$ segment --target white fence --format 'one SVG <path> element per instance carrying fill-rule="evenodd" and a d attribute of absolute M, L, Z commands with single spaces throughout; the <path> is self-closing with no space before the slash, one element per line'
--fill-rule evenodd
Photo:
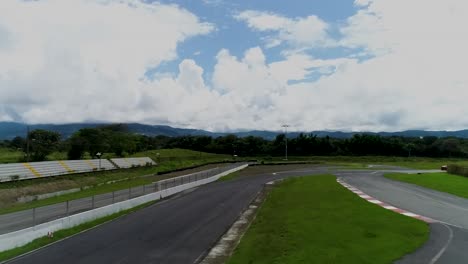
<path fill-rule="evenodd" d="M 43 162 L 16 163 L 6 164 L 0 164 L 0 182 L 4 182 L 38 178 L 63 175 L 96 171 L 101 170 L 111 170 L 121 168 L 127 168 L 141 166 L 156 165 L 156 163 L 148 157 L 141 158 L 134 158 L 112 159 L 112 162 L 106 159 L 80 160 L 47 161 Z"/>

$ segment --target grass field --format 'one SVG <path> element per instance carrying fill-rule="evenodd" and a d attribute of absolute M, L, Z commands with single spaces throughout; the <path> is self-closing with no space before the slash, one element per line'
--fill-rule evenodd
<path fill-rule="evenodd" d="M 365 201 L 347 190 L 336 182 L 335 177 L 326 175 L 291 179 L 281 183 L 279 187 L 273 189 L 260 209 L 256 218 L 236 249 L 228 264 L 260 263 L 264 264 L 327 263 L 370 263 L 374 264 L 383 263 L 391 263 L 421 246 L 428 239 L 429 229 L 426 223 L 401 215 L 397 214 Z"/>
<path fill-rule="evenodd" d="M 23 152 L 9 149 L 10 148 L 0 148 L 0 164 L 3 163 L 14 163 L 19 161 L 23 156 Z"/>
<path fill-rule="evenodd" d="M 393 174 L 386 174 L 385 177 L 395 180 L 401 181 L 418 185 L 424 187 L 452 194 L 461 197 L 468 198 L 468 178 L 466 177 L 454 175 L 446 173 L 435 173 L 413 174 L 391 173 Z"/>

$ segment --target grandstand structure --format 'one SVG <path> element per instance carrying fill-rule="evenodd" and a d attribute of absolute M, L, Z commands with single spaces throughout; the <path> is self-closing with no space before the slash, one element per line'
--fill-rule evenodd
<path fill-rule="evenodd" d="M 150 157 L 142 157 L 140 158 L 122 158 L 110 159 L 74 160 L 47 161 L 41 162 L 14 163 L 4 164 L 0 164 L 0 182 L 5 182 L 39 178 L 65 175 L 97 171 L 122 169 L 145 166 L 152 166 L 157 165 Z"/>

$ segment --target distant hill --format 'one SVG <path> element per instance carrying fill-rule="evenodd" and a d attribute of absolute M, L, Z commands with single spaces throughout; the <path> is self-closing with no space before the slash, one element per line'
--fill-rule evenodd
<path fill-rule="evenodd" d="M 170 126 L 160 125 L 148 125 L 136 123 L 128 123 L 126 127 L 132 132 L 149 136 L 155 136 L 160 135 L 172 137 L 187 135 L 205 135 L 215 137 L 221 136 L 229 134 L 234 134 L 240 137 L 255 136 L 271 140 L 275 138 L 281 132 L 275 131 L 261 131 L 257 130 L 241 132 L 225 133 L 212 132 L 203 130 L 175 128 Z M 451 137 L 468 138 L 468 130 L 452 131 L 434 131 L 412 130 L 397 132 L 381 132 L 377 133 L 367 132 L 359 132 L 360 135 L 361 133 L 385 136 L 422 137 L 430 136 L 443 137 Z M 29 126 L 31 130 L 38 129 L 42 129 L 54 131 L 60 133 L 63 138 L 67 138 L 77 131 L 82 128 L 93 128 L 107 124 L 103 123 L 73 123 L 71 124 L 62 124 L 58 125 L 52 124 L 38 124 Z M 11 139 L 17 136 L 26 137 L 27 126 L 26 124 L 10 122 L 0 122 L 0 140 Z M 351 138 L 354 134 L 358 134 L 358 132 L 323 131 L 312 131 L 307 133 L 311 133 L 321 137 L 329 136 L 333 138 Z M 290 132 L 287 137 L 297 137 L 301 132 Z"/>

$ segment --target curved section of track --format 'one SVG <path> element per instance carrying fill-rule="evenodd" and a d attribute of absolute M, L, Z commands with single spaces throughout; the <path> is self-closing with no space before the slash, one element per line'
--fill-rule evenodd
<path fill-rule="evenodd" d="M 394 181 L 383 177 L 384 172 L 378 171 L 345 171 L 334 173 L 338 176 L 341 177 L 343 181 L 359 189 L 369 195 L 396 207 L 437 220 L 440 222 L 430 224 L 431 230 L 430 240 L 421 248 L 396 263 L 428 263 L 432 264 L 436 263 L 441 264 L 450 263 L 464 263 L 468 262 L 468 223 L 468 200 L 463 198 L 410 184 Z"/>

